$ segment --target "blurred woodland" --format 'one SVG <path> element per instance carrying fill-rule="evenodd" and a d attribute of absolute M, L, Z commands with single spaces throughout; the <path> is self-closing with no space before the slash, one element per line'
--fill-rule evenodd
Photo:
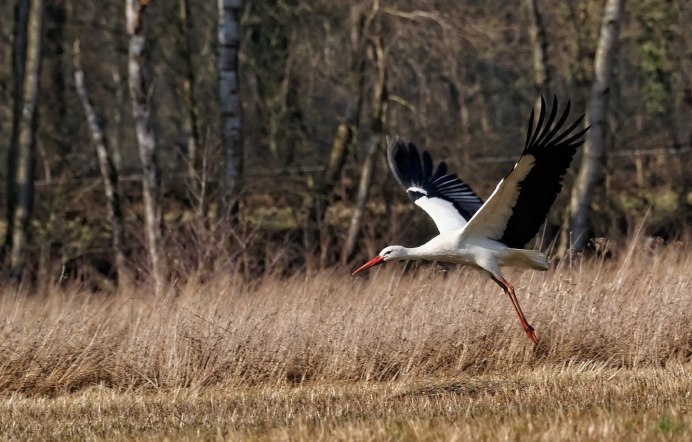
<path fill-rule="evenodd" d="M 569 195 L 587 203 L 587 233 L 575 243 L 580 251 L 592 237 L 623 238 L 643 226 L 645 235 L 668 240 L 679 237 L 692 221 L 692 7 L 683 0 L 579 0 L 574 2 L 385 0 L 344 1 L 238 0 L 107 0 L 83 3 L 74 0 L 9 0 L 0 5 L 0 143 L 2 147 L 0 231 L 3 279 L 41 285 L 79 278 L 99 290 L 151 278 L 155 285 L 224 272 L 244 278 L 352 263 L 390 243 L 410 245 L 434 235 L 434 225 L 411 205 L 390 175 L 385 156 L 386 136 L 400 136 L 430 151 L 437 162 L 443 160 L 484 199 L 521 153 L 529 115 L 541 95 L 572 103 L 572 116 L 604 110 L 584 149 L 593 149 L 594 155 L 578 155 L 540 238 L 541 246 L 562 253 L 573 245 L 569 233 L 576 208 Z M 579 171 L 592 166 L 592 183 L 579 197 L 571 190 Z"/>

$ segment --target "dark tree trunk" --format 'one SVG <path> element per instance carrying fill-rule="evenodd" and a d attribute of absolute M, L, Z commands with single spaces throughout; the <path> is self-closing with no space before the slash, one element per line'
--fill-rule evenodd
<path fill-rule="evenodd" d="M 15 6 L 15 13 L 12 52 L 13 101 L 12 124 L 12 131 L 7 157 L 7 230 L 2 251 L 2 261 L 11 248 L 13 231 L 13 223 L 16 200 L 16 190 L 15 183 L 17 167 L 17 156 L 19 141 L 19 136 L 22 113 L 24 85 L 24 73 L 26 58 L 27 34 L 27 25 L 29 13 L 30 0 L 18 0 Z"/>
<path fill-rule="evenodd" d="M 26 30 L 26 52 L 23 75 L 21 114 L 19 118 L 17 147 L 12 189 L 13 206 L 11 234 L 10 265 L 10 274 L 13 279 L 17 280 L 21 278 L 25 265 L 28 242 L 29 228 L 33 207 L 36 133 L 37 121 L 36 110 L 38 104 L 40 89 L 42 28 L 44 8 L 43 0 L 32 0 L 30 5 Z"/>
<path fill-rule="evenodd" d="M 46 3 L 45 14 L 46 42 L 43 55 L 46 71 L 49 75 L 49 86 L 44 88 L 42 102 L 51 107 L 42 123 L 42 133 L 47 133 L 54 144 L 58 159 L 57 163 L 59 168 L 69 167 L 69 154 L 71 150 L 70 135 L 73 133 L 69 117 L 67 101 L 66 68 L 64 57 L 66 45 L 65 36 L 65 28 L 67 20 L 67 13 L 64 0 L 51 0 Z"/>
<path fill-rule="evenodd" d="M 241 134 L 241 105 L 239 91 L 238 53 L 240 45 L 240 14 L 243 0 L 218 0 L 218 51 L 219 99 L 221 114 L 222 139 L 225 165 L 223 169 L 221 194 L 219 210 L 222 216 L 228 216 L 232 223 L 237 219 L 238 203 L 238 198 L 243 167 L 243 148 Z"/>

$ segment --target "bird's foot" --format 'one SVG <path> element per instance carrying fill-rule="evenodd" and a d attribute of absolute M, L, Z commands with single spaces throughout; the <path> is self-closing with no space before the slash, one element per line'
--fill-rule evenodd
<path fill-rule="evenodd" d="M 538 340 L 534 329 L 528 322 L 524 328 L 524 330 L 527 335 L 527 337 L 531 340 L 534 345 L 538 345 Z"/>

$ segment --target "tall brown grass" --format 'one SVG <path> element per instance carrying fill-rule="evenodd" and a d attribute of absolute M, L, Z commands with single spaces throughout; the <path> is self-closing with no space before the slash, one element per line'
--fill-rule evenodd
<path fill-rule="evenodd" d="M 389 264 L 365 277 L 352 279 L 347 268 L 248 283 L 222 274 L 205 283 L 172 284 L 164 295 L 155 296 L 143 288 L 113 295 L 93 294 L 77 286 L 66 288 L 50 287 L 36 294 L 5 288 L 0 294 L 0 394 L 53 395 L 99 385 L 116 389 L 194 389 L 256 385 L 275 386 L 313 381 L 318 382 L 401 380 L 469 374 L 504 373 L 522 368 L 597 363 L 604 367 L 655 367 L 689 362 L 692 355 L 692 262 L 689 243 L 676 243 L 652 249 L 642 243 L 635 243 L 612 259 L 598 258 L 563 261 L 547 272 L 507 272 L 507 278 L 513 282 L 525 312 L 537 331 L 540 342 L 535 349 L 525 337 L 506 296 L 491 281 L 471 271 L 458 268 L 446 270 L 436 266 Z"/>

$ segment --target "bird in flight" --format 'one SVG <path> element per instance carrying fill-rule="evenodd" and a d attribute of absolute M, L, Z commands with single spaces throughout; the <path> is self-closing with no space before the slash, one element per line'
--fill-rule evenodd
<path fill-rule="evenodd" d="M 524 248 L 538 231 L 561 189 L 563 179 L 577 149 L 584 141 L 584 136 L 589 128 L 577 129 L 583 120 L 584 114 L 563 130 L 570 111 L 569 101 L 557 121 L 558 105 L 555 96 L 548 116 L 545 101 L 542 96 L 540 113 L 534 129 L 534 111 L 531 112 L 524 149 L 519 159 L 485 203 L 473 192 L 471 188 L 454 174 L 447 173 L 447 165 L 441 161 L 433 171 L 432 158 L 428 152 L 420 153 L 414 144 L 396 140 L 388 147 L 388 162 L 394 176 L 415 204 L 427 212 L 437 226 L 440 234 L 421 246 L 412 248 L 395 245 L 386 247 L 376 256 L 354 271 L 353 275 L 384 262 L 403 260 L 422 260 L 450 262 L 473 267 L 488 275 L 509 297 L 525 333 L 534 344 L 538 342 L 534 328 L 528 323 L 516 297 L 514 288 L 503 276 L 501 270 L 503 266 L 543 270 L 549 269 L 547 257 L 539 251 Z"/>

